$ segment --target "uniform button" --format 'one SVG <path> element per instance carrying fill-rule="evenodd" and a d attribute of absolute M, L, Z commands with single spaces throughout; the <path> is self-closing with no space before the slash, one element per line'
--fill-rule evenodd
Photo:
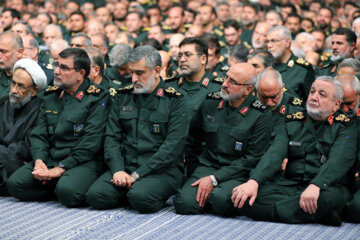
<path fill-rule="evenodd" d="M 327 187 L 327 184 L 322 185 L 325 187 Z"/>

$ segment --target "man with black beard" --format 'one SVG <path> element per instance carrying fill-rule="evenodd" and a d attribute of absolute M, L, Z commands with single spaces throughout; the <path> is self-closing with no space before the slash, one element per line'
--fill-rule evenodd
<path fill-rule="evenodd" d="M 114 16 L 115 21 L 116 25 L 120 28 L 124 28 L 125 26 L 125 21 L 127 13 L 127 8 L 125 3 L 121 2 L 117 2 L 114 6 L 113 16 Z"/>
<path fill-rule="evenodd" d="M 34 61 L 30 59 L 22 59 L 16 62 L 13 70 L 14 74 L 11 81 L 10 90 L 9 94 L 0 100 L 0 195 L 7 195 L 6 184 L 7 180 L 14 171 L 30 159 L 30 146 L 29 139 L 31 131 L 35 124 L 40 108 L 41 100 L 36 96 L 39 90 L 45 88 L 47 83 L 45 74 L 39 65 Z"/>
<path fill-rule="evenodd" d="M 332 34 L 333 30 L 331 27 L 331 23 L 333 16 L 334 15 L 332 10 L 328 7 L 322 7 L 319 11 L 317 18 L 318 27 L 326 33 L 326 36 L 328 36 Z"/>
<path fill-rule="evenodd" d="M 242 29 L 241 40 L 244 45 L 249 44 L 247 45 L 251 45 L 252 41 L 252 36 L 257 23 L 259 18 L 259 6 L 253 3 L 248 3 L 244 5 L 242 15 Z"/>

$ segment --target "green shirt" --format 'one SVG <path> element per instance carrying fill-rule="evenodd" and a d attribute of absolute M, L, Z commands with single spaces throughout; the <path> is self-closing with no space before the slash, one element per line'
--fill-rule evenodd
<path fill-rule="evenodd" d="M 105 128 L 105 124 L 109 107 L 109 96 L 107 92 L 91 83 L 90 79 L 85 79 L 84 81 L 73 95 L 69 95 L 61 89 L 53 86 L 48 88 L 44 93 L 44 100 L 41 106 L 39 117 L 30 139 L 32 156 L 34 160 L 39 159 L 43 160 L 48 166 L 57 166 L 60 160 L 65 169 L 70 169 L 84 162 L 92 160 L 97 157 L 95 156 L 102 148 L 103 139 Z M 102 158 L 100 153 L 97 158 Z"/>
<path fill-rule="evenodd" d="M 125 171 L 129 173 L 135 170 L 142 177 L 152 174 L 163 172 L 169 168 L 183 165 L 183 158 L 182 154 L 188 132 L 188 122 L 185 110 L 184 98 L 182 94 L 178 92 L 173 88 L 169 88 L 162 80 L 151 94 L 134 94 L 132 85 L 119 89 L 109 115 L 109 120 L 106 127 L 105 150 L 105 160 L 110 169 L 113 174 L 119 171 Z"/>

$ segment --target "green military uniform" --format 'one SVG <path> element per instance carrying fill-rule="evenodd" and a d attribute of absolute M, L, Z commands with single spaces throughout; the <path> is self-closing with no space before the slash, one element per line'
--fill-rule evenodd
<path fill-rule="evenodd" d="M 50 168 L 60 166 L 66 170 L 64 174 L 58 179 L 53 179 L 44 185 L 33 177 L 32 173 L 34 166 L 34 162 L 29 163 L 17 170 L 8 180 L 8 189 L 10 194 L 18 199 L 28 201 L 46 199 L 53 194 L 54 188 L 58 199 L 63 204 L 70 207 L 76 207 L 85 204 L 85 194 L 90 186 L 103 171 L 103 159 L 102 146 L 106 120 L 109 106 L 109 95 L 102 89 L 92 84 L 89 79 L 85 79 L 78 89 L 73 95 L 69 95 L 64 91 L 57 87 L 50 87 L 45 91 L 43 104 L 41 106 L 39 117 L 36 125 L 32 132 L 30 141 L 33 160 L 40 159 Z"/>
<path fill-rule="evenodd" d="M 4 97 L 4 96 L 8 96 L 10 91 L 10 86 L 12 78 L 12 76 L 8 76 L 5 70 L 0 70 L 0 99 Z"/>
<path fill-rule="evenodd" d="M 178 65 L 178 60 L 175 60 L 171 57 L 169 65 L 167 71 L 167 78 L 172 78 L 176 77 L 177 73 Z"/>
<path fill-rule="evenodd" d="M 337 73 L 339 63 L 331 61 L 327 64 L 322 66 L 323 67 L 319 69 L 316 74 L 316 77 L 323 76 L 328 76 L 335 77 Z"/>
<path fill-rule="evenodd" d="M 209 93 L 221 90 L 221 84 L 223 83 L 223 79 L 220 77 L 215 77 L 212 73 L 206 72 L 200 82 L 190 82 L 186 81 L 185 77 L 174 77 L 169 79 L 165 79 L 166 83 L 170 86 L 176 88 L 185 95 L 186 101 L 186 105 L 187 113 L 190 120 L 198 109 L 208 93 Z"/>
<path fill-rule="evenodd" d="M 287 63 L 275 63 L 274 69 L 278 71 L 281 75 L 286 89 L 290 89 L 297 94 L 300 99 L 307 99 L 307 97 L 314 79 L 314 71 L 310 63 L 303 59 L 299 58 L 292 54 Z"/>
<path fill-rule="evenodd" d="M 117 68 L 118 67 L 108 67 L 110 68 L 106 68 L 104 72 L 103 81 L 105 80 L 105 82 L 111 84 L 109 85 L 114 85 L 111 83 L 114 83 L 117 88 L 121 86 L 122 87 L 131 83 L 131 76 L 127 77 L 124 77 L 122 74 L 121 76 Z"/>
<path fill-rule="evenodd" d="M 133 94 L 134 89 L 131 85 L 119 90 L 109 116 L 109 120 L 107 124 L 105 143 L 105 160 L 110 169 L 105 173 L 92 185 L 87 194 L 87 202 L 93 207 L 98 209 L 113 208 L 125 203 L 127 199 L 133 208 L 142 213 L 154 212 L 160 210 L 166 200 L 181 186 L 183 163 L 183 150 L 188 132 L 188 123 L 185 111 L 183 95 L 174 89 L 165 85 L 162 80 L 151 94 Z M 110 182 L 114 173 L 124 171 L 130 174 L 136 170 L 141 178 L 134 182 L 130 189 L 116 186 Z"/>
<path fill-rule="evenodd" d="M 186 214 L 195 214 L 203 212 L 204 208 L 196 201 L 197 188 L 190 185 L 200 178 L 213 174 L 216 178 L 219 184 L 212 192 L 209 198 L 209 205 L 215 213 L 223 215 L 232 215 L 235 213 L 231 199 L 232 189 L 238 185 L 248 180 L 249 172 L 254 168 L 267 147 L 271 134 L 271 112 L 258 100 L 253 95 L 249 95 L 241 105 L 236 109 L 229 106 L 227 102 L 221 99 L 219 91 L 218 93 L 210 93 L 192 120 L 190 129 L 188 142 L 185 149 L 186 157 L 185 155 L 186 163 L 198 162 L 198 166 L 174 198 L 174 205 L 177 213 Z M 202 151 L 201 142 L 205 141 L 205 146 Z"/>
<path fill-rule="evenodd" d="M 148 39 L 148 29 L 150 28 L 143 28 L 135 35 L 137 35 L 134 39 L 135 46 L 133 47 L 136 47 L 142 45 L 142 43 Z"/>
<path fill-rule="evenodd" d="M 289 223 L 319 222 L 330 211 L 340 209 L 350 197 L 350 193 L 346 186 L 347 183 L 340 181 L 349 171 L 354 163 L 356 148 L 356 128 L 355 123 L 340 110 L 324 121 L 314 121 L 303 111 L 290 114 L 286 116 L 286 132 L 282 138 L 288 143 L 283 145 L 282 149 L 277 149 L 283 154 L 271 155 L 267 160 L 279 166 L 283 159 L 278 157 L 287 154 L 289 159 L 283 176 L 281 176 L 273 182 L 260 187 L 256 202 L 265 205 L 273 205 L 275 213 L 270 216 L 266 216 L 266 220 L 278 220 Z M 309 184 L 314 184 L 320 188 L 320 195 L 318 201 L 318 207 L 315 214 L 309 214 L 305 212 L 300 208 L 299 201 L 301 193 L 307 188 Z M 257 172 L 258 176 L 265 173 Z M 256 211 L 255 206 L 253 211 Z M 251 217 L 251 214 L 246 214 Z"/>
<path fill-rule="evenodd" d="M 241 40 L 242 44 L 248 48 L 252 46 L 252 37 L 255 27 L 256 29 L 256 23 L 252 29 L 245 29 L 242 25 L 242 29 Z"/>
<path fill-rule="evenodd" d="M 219 27 L 214 27 L 211 31 L 211 33 L 215 35 L 218 39 L 220 46 L 222 46 L 226 41 L 224 33 L 224 27 L 222 26 L 217 26 Z"/>
<path fill-rule="evenodd" d="M 223 79 L 227 78 L 226 77 L 226 74 L 229 69 L 230 68 L 223 63 L 224 62 L 219 62 L 214 68 L 211 72 L 209 71 L 215 78 L 219 77 Z"/>

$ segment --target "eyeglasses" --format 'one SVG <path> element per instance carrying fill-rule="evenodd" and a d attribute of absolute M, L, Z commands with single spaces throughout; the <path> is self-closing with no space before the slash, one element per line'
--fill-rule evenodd
<path fill-rule="evenodd" d="M 238 83 L 233 79 L 227 76 L 225 79 L 225 81 L 229 81 L 231 83 L 229 84 L 240 86 L 252 85 L 250 84 L 246 84 Z"/>
<path fill-rule="evenodd" d="M 15 87 L 19 92 L 24 92 L 31 88 L 32 87 L 34 86 L 32 86 L 26 87 L 24 84 L 15 82 L 14 80 L 11 80 L 11 84 L 10 87 L 13 88 Z"/>
<path fill-rule="evenodd" d="M 192 52 L 186 52 L 184 53 L 178 53 L 178 57 L 179 61 L 184 55 L 185 59 L 187 59 L 194 55 L 200 55 L 200 56 L 204 54 L 190 53 Z"/>
<path fill-rule="evenodd" d="M 83 48 L 84 46 L 80 44 L 70 44 L 70 47 L 75 48 Z"/>
<path fill-rule="evenodd" d="M 279 43 L 281 41 L 285 39 L 283 38 L 279 39 L 274 39 L 266 40 L 265 43 L 267 45 L 270 43 L 275 44 Z"/>
<path fill-rule="evenodd" d="M 53 65 L 55 69 L 56 68 L 59 67 L 59 70 L 62 71 L 69 71 L 76 68 L 71 68 L 65 65 L 61 64 L 60 65 L 56 62 L 55 61 Z"/>

